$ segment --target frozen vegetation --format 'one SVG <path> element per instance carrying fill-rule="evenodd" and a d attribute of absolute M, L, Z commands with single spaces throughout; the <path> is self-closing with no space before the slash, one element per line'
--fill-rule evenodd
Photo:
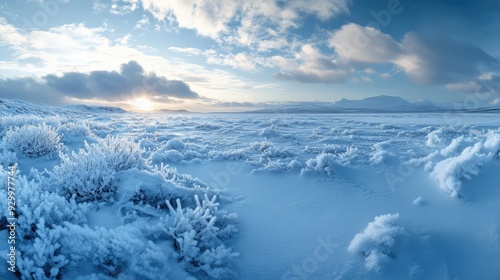
<path fill-rule="evenodd" d="M 16 230 L 16 275 L 9 273 L 6 279 L 190 279 L 498 279 L 500 274 L 496 261 L 500 258 L 500 192 L 498 185 L 500 162 L 500 124 L 495 113 L 325 114 L 168 114 L 135 114 L 112 108 L 79 106 L 43 107 L 18 101 L 0 100 L 0 254 L 5 259 L 0 266 L 1 272 L 7 271 L 8 235 L 7 186 L 9 166 L 17 163 L 16 184 L 17 221 Z"/>

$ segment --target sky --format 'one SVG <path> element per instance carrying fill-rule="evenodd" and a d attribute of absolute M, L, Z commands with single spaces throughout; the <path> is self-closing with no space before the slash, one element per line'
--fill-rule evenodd
<path fill-rule="evenodd" d="M 500 104 L 500 0 L 465 1 L 419 0 L 224 0 L 85 0 L 12 0 L 0 2 L 0 98 L 25 100 L 31 102 L 52 105 L 79 103 L 118 106 L 131 110 L 186 109 L 193 111 L 243 111 L 291 102 L 330 102 L 342 99 L 359 99 L 380 95 L 398 96 L 413 102 L 424 98 L 436 102 L 449 102 L 466 107 Z"/>

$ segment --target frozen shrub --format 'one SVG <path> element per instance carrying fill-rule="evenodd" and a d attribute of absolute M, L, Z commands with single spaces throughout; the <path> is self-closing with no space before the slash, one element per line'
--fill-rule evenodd
<path fill-rule="evenodd" d="M 217 160 L 239 160 L 246 159 L 248 156 L 248 149 L 246 148 L 236 148 L 238 149 L 217 150 L 211 150 L 208 152 L 208 156 L 210 159 Z"/>
<path fill-rule="evenodd" d="M 38 125 L 24 125 L 20 127 L 12 128 L 8 130 L 3 139 L 3 145 L 5 150 L 13 152 L 17 154 L 32 158 L 40 157 L 57 153 L 62 148 L 60 143 L 61 137 L 54 128 L 45 124 L 40 124 Z"/>
<path fill-rule="evenodd" d="M 112 183 L 116 172 L 110 167 L 108 162 L 105 157 L 92 155 L 88 150 L 81 150 L 77 153 L 73 152 L 69 155 L 61 154 L 61 164 L 57 166 L 51 171 L 49 171 L 48 185 L 52 187 L 62 195 L 68 199 L 74 197 L 78 202 L 101 201 L 106 201 L 111 199 L 114 195 L 116 188 Z"/>
<path fill-rule="evenodd" d="M 493 158 L 498 156 L 500 145 L 500 135 L 496 133 L 489 133 L 484 141 L 477 142 L 471 146 L 466 147 L 454 157 L 450 154 L 455 154 L 461 142 L 464 142 L 462 137 L 454 139 L 449 146 L 441 150 L 440 156 L 447 156 L 447 158 L 442 159 L 434 165 L 432 161 L 433 157 L 429 157 L 427 165 L 428 169 L 432 169 L 431 175 L 438 183 L 440 188 L 449 193 L 454 197 L 458 197 L 462 183 L 461 181 L 463 178 L 470 179 L 472 175 L 478 175 L 480 167 L 492 160 Z M 438 155 L 436 151 L 435 157 Z"/>
<path fill-rule="evenodd" d="M 57 127 L 60 125 L 61 117 L 57 116 L 41 117 L 34 115 L 13 115 L 9 116 L 2 116 L 0 119 L 0 136 L 3 136 L 9 128 L 13 128 L 20 127 L 26 125 L 37 125 L 45 123 L 53 127 Z"/>
<path fill-rule="evenodd" d="M 0 231 L 2 231 L 7 225 L 7 220 L 8 200 L 8 181 L 9 173 L 8 169 L 3 167 L 0 162 Z"/>
<path fill-rule="evenodd" d="M 10 166 L 18 162 L 18 160 L 16 154 L 12 152 L 8 151 L 2 151 L 1 147 L 0 150 L 0 165 L 6 166 Z"/>
<path fill-rule="evenodd" d="M 273 159 L 261 157 L 259 160 L 258 164 L 260 167 L 252 170 L 252 174 L 253 173 L 260 171 L 282 172 L 284 171 L 298 169 L 302 167 L 301 163 L 295 159 L 294 159 L 290 161 L 279 159 L 273 160 Z"/>
<path fill-rule="evenodd" d="M 348 251 L 352 253 L 359 253 L 364 257 L 365 263 L 365 267 L 369 270 L 379 271 L 382 263 L 386 261 L 390 258 L 394 257 L 395 253 L 393 249 L 397 239 L 399 237 L 404 233 L 404 229 L 396 224 L 400 214 L 388 214 L 375 217 L 374 221 L 369 223 L 363 232 L 355 235 L 348 248 Z"/>
<path fill-rule="evenodd" d="M 91 131 L 90 127 L 88 123 L 80 122 L 67 122 L 58 127 L 58 132 L 61 134 L 66 136 L 77 137 L 89 136 L 92 134 Z"/>
<path fill-rule="evenodd" d="M 103 273 L 109 276 L 117 276 L 126 269 L 128 260 L 130 255 L 139 253 L 144 245 L 136 238 L 134 238 L 134 234 L 123 228 L 111 229 L 107 229 L 99 227 L 92 229 L 87 226 L 81 226 L 70 224 L 66 224 L 68 232 L 61 240 L 64 253 L 69 257 L 71 261 L 70 265 L 76 267 L 82 263 L 91 263 L 94 267 L 98 269 Z"/>
<path fill-rule="evenodd" d="M 175 250 L 178 252 L 178 261 L 190 272 L 196 272 L 200 271 L 204 272 L 209 276 L 215 279 L 225 278 L 231 276 L 231 270 L 227 267 L 232 259 L 239 255 L 233 252 L 231 248 L 226 247 L 223 243 L 227 233 L 227 228 L 231 226 L 226 224 L 221 224 L 217 222 L 218 205 L 215 195 L 211 200 L 206 196 L 201 203 L 196 195 L 195 197 L 196 205 L 195 209 L 189 208 L 182 208 L 180 200 L 177 200 L 177 207 L 175 208 L 167 201 L 168 206 L 170 210 L 170 216 L 164 220 L 167 227 L 166 232 L 173 238 Z M 224 234 L 221 237 L 221 230 Z"/>
<path fill-rule="evenodd" d="M 157 174 L 161 176 L 165 181 L 172 184 L 175 188 L 177 197 L 181 199 L 183 203 L 191 203 L 192 206 L 192 199 L 193 195 L 203 195 L 207 194 L 214 195 L 218 195 L 219 191 L 215 189 L 211 189 L 208 184 L 204 182 L 197 178 L 195 178 L 188 174 L 179 173 L 175 167 L 171 167 L 163 164 L 159 166 L 155 166 L 155 169 L 153 170 L 153 174 Z"/>
<path fill-rule="evenodd" d="M 126 170 L 132 168 L 143 168 L 145 165 L 145 161 L 142 156 L 142 151 L 139 145 L 131 140 L 131 139 L 116 137 L 108 135 L 104 139 L 100 139 L 96 144 L 86 145 L 86 149 L 88 150 L 90 155 L 99 156 L 106 158 L 111 168 L 116 171 Z"/>
<path fill-rule="evenodd" d="M 24 279 L 59 279 L 61 276 L 61 271 L 67 263 L 67 258 L 61 251 L 60 239 L 63 233 L 63 228 L 61 225 L 65 222 L 69 222 L 77 224 L 81 224 L 86 222 L 85 214 L 87 205 L 77 205 L 74 200 L 68 201 L 59 195 L 42 190 L 39 184 L 33 180 L 29 181 L 24 177 L 19 177 L 16 181 L 16 191 L 17 213 L 18 217 L 16 230 L 17 236 L 16 242 L 19 253 L 19 258 L 17 264 L 20 272 Z M 4 209 L 4 204 L 0 206 Z"/>
<path fill-rule="evenodd" d="M 259 134 L 259 136 L 268 137 L 277 137 L 279 134 L 277 130 L 277 126 L 275 125 L 270 125 L 272 126 L 263 129 Z"/>
<path fill-rule="evenodd" d="M 304 175 L 313 172 L 321 174 L 333 175 L 334 167 L 337 166 L 337 159 L 335 155 L 328 153 L 320 153 L 316 158 L 307 160 L 306 163 L 306 167 L 301 170 L 301 175 Z"/>
<path fill-rule="evenodd" d="M 69 155 L 61 154 L 61 165 L 55 166 L 52 171 L 48 172 L 49 175 L 48 184 L 58 189 L 59 192 L 68 199 L 74 196 L 78 202 L 87 201 L 108 201 L 113 198 L 116 188 L 113 184 L 116 172 L 133 168 L 144 168 L 145 162 L 141 155 L 142 151 L 137 144 L 128 140 L 109 136 L 104 139 L 101 139 L 96 143 L 91 144 L 85 143 L 85 149 L 80 149 L 78 153 L 72 152 Z"/>
<path fill-rule="evenodd" d="M 22 246 L 19 256 L 18 267 L 23 279 L 61 279 L 62 271 L 68 263 L 68 261 L 65 255 L 61 254 L 61 246 L 60 242 L 62 227 L 58 226 L 51 229 L 46 227 L 45 226 L 44 218 L 41 218 L 37 226 L 36 236 L 33 242 L 27 245 Z"/>
<path fill-rule="evenodd" d="M 168 275 L 171 269 L 168 264 L 169 256 L 166 251 L 149 241 L 147 246 L 143 252 L 141 252 L 134 258 L 130 260 L 129 269 L 131 274 L 137 276 L 137 279 L 148 279 L 153 280 L 162 279 L 164 278 L 158 275 Z"/>

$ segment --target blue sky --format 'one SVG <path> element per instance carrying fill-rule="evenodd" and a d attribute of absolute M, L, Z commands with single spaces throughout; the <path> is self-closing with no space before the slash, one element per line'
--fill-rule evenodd
<path fill-rule="evenodd" d="M 389 0 L 372 1 L 340 0 L 270 0 L 266 1 L 246 0 L 186 0 L 182 1 L 142 0 L 83 1 L 71 0 L 16 0 L 3 2 L 0 6 L 0 98 L 16 98 L 38 103 L 53 104 L 81 103 L 114 105 L 132 109 L 185 108 L 195 111 L 229 111 L 260 107 L 283 102 L 334 101 L 342 98 L 357 99 L 379 95 L 396 95 L 413 102 L 423 98 L 435 101 L 485 105 L 499 103 L 500 73 L 500 0 L 473 1 Z"/>

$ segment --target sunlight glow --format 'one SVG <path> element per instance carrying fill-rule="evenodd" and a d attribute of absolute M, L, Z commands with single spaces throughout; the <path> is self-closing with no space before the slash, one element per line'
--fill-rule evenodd
<path fill-rule="evenodd" d="M 131 103 L 135 106 L 136 110 L 141 111 L 151 111 L 155 109 L 154 102 L 152 102 L 149 98 L 144 97 L 133 99 Z"/>

